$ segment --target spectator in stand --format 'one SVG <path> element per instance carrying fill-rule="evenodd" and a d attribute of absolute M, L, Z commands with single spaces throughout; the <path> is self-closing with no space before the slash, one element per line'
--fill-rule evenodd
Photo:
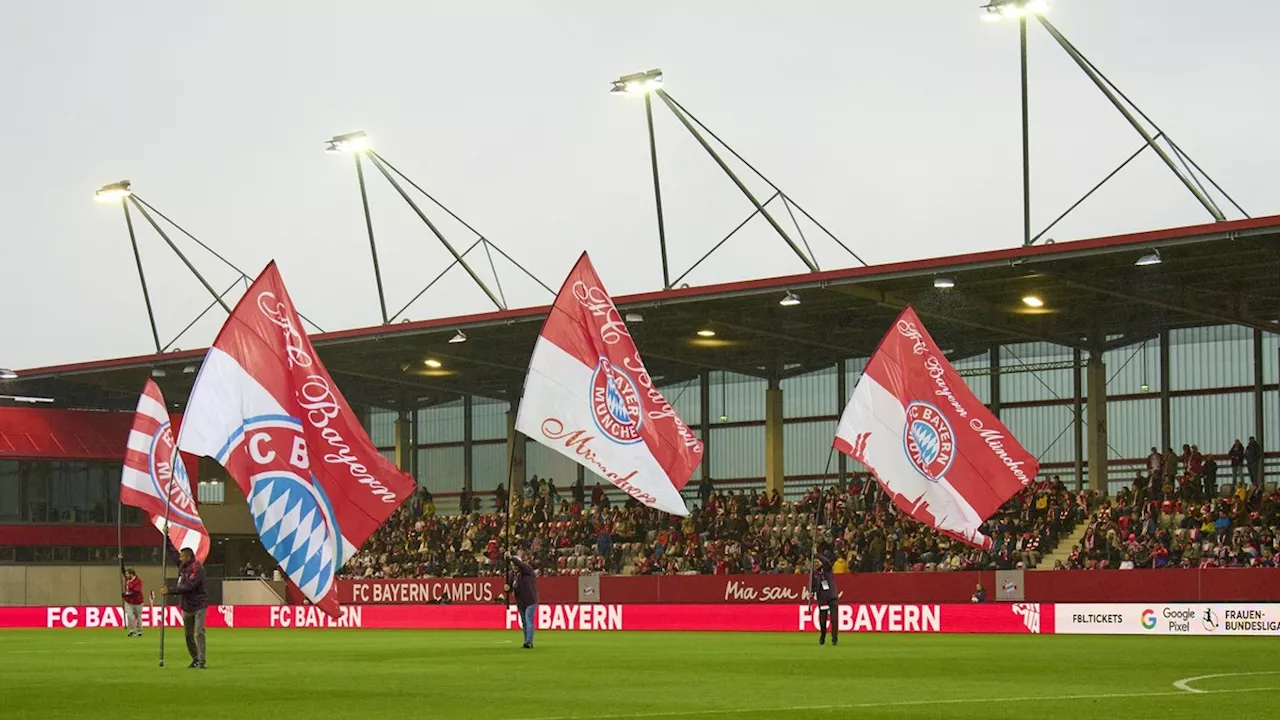
<path fill-rule="evenodd" d="M 1262 452 L 1259 444 L 1255 437 L 1250 437 L 1248 443 L 1245 448 L 1244 455 L 1245 464 L 1248 470 L 1250 480 L 1254 486 L 1262 486 Z"/>
<path fill-rule="evenodd" d="M 1241 441 L 1237 438 L 1228 452 L 1231 466 L 1233 488 L 1241 483 L 1245 459 L 1245 450 Z"/>
<path fill-rule="evenodd" d="M 1161 467 L 1163 474 L 1165 483 L 1171 485 L 1173 480 L 1177 476 L 1178 457 L 1174 453 L 1172 447 L 1167 447 L 1161 462 Z"/>
<path fill-rule="evenodd" d="M 1206 499 L 1211 499 L 1218 494 L 1218 465 L 1213 455 L 1207 455 L 1204 459 L 1203 470 L 1202 468 L 1203 494 Z"/>
<path fill-rule="evenodd" d="M 1147 465 L 1148 475 L 1153 481 L 1163 476 L 1162 471 L 1163 458 L 1156 447 L 1152 447 L 1151 452 L 1147 458 Z"/>

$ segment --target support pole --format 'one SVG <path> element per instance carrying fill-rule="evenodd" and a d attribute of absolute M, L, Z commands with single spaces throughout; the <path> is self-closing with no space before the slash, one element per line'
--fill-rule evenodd
<path fill-rule="evenodd" d="M 1096 338 L 1091 344 L 1087 370 L 1087 384 L 1088 410 L 1087 414 L 1090 487 L 1105 496 L 1108 489 L 1108 450 L 1106 417 L 1107 411 L 1107 377 L 1103 356 L 1102 341 Z"/>
<path fill-rule="evenodd" d="M 1027 17 L 1023 15 L 1019 18 L 1020 34 L 1021 92 L 1022 132 L 1023 189 L 1024 193 L 1023 213 L 1024 217 L 1024 245 L 1031 245 L 1033 241 L 1031 230 L 1030 162 L 1029 157 L 1029 119 L 1028 72 Z"/>
<path fill-rule="evenodd" d="M 1160 424 L 1161 438 L 1158 452 L 1162 453 L 1172 446 L 1171 433 L 1171 369 L 1170 346 L 1170 331 L 1166 329 L 1159 334 L 1159 366 L 1160 398 Z"/>
<path fill-rule="evenodd" d="M 506 310 L 505 306 L 456 249 L 444 236 L 408 194 L 382 163 L 379 154 L 369 150 L 369 159 L 420 219 L 443 245 L 499 310 Z"/>
<path fill-rule="evenodd" d="M 130 195 L 128 199 L 146 220 L 203 286 L 214 300 L 230 315 L 231 310 L 222 297 L 208 282 L 176 245 L 168 235 L 150 215 L 144 206 L 139 202 L 135 196 Z"/>
<path fill-rule="evenodd" d="M 763 205 L 736 175 L 671 99 L 663 89 L 653 90 L 664 103 L 738 188 L 743 195 L 747 198 L 792 250 L 804 263 L 810 272 L 816 272 L 820 269 L 795 243 L 772 215 L 765 209 Z"/>
<path fill-rule="evenodd" d="M 649 143 L 656 210 L 664 289 L 670 289 L 671 285 L 667 249 L 665 237 L 665 228 L 657 157 L 656 152 L 656 142 L 650 93 L 645 93 L 644 98 Z"/>
<path fill-rule="evenodd" d="M 386 303 L 375 239 L 362 164 L 361 152 L 353 153 L 367 232 L 369 240 L 382 320 L 382 324 L 386 326 L 389 322 Z"/>
<path fill-rule="evenodd" d="M 155 318 L 147 284 L 129 208 L 127 198 L 121 197 L 121 204 L 125 217 L 131 244 L 147 311 L 157 355 L 162 352 Z"/>
<path fill-rule="evenodd" d="M 1078 348 L 1073 348 L 1073 425 L 1076 492 L 1081 492 L 1084 488 L 1085 445 L 1084 440 L 1084 395 L 1082 361 L 1082 351 Z"/>
<path fill-rule="evenodd" d="M 784 448 L 783 396 L 777 371 L 770 373 L 765 400 L 765 469 L 766 491 L 777 492 L 779 497 L 785 497 Z"/>
<path fill-rule="evenodd" d="M 989 351 L 990 408 L 995 417 L 1000 418 L 1002 402 L 1001 385 L 1000 345 L 992 345 Z"/>
<path fill-rule="evenodd" d="M 1264 356 L 1264 336 L 1261 330 L 1255 329 L 1253 335 L 1254 381 L 1254 406 L 1255 436 L 1263 453 L 1259 466 L 1257 481 L 1260 485 L 1265 485 L 1265 453 L 1266 449 L 1265 434 Z"/>
<path fill-rule="evenodd" d="M 710 371 L 703 370 L 699 376 L 700 410 L 700 422 L 701 438 L 704 448 L 703 458 L 700 467 L 700 476 L 702 480 L 710 480 L 713 476 L 713 471 L 711 458 L 712 454 L 711 405 Z"/>
<path fill-rule="evenodd" d="M 470 493 L 474 493 L 474 460 L 473 456 L 474 436 L 473 420 L 474 416 L 474 399 L 471 393 L 463 396 L 463 416 L 464 424 L 463 447 L 464 451 L 463 470 L 464 490 Z"/>

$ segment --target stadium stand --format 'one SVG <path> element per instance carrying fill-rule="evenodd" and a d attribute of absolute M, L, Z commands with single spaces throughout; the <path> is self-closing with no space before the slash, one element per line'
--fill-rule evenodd
<path fill-rule="evenodd" d="M 1273 482 L 1263 486 L 1235 473 L 1219 486 L 1215 460 L 1186 445 L 1181 456 L 1168 451 L 1112 498 L 1070 491 L 1056 477 L 1045 479 L 1014 497 L 985 527 L 995 546 L 986 552 L 956 542 L 903 516 L 868 475 L 853 475 L 849 483 L 811 489 L 793 503 L 752 490 L 716 491 L 709 482 L 696 487 L 690 516 L 678 519 L 633 503 L 615 504 L 603 487 L 570 486 L 563 496 L 552 481 L 531 478 L 523 495 L 512 498 L 513 546 L 537 559 L 541 572 L 546 575 L 785 573 L 806 572 L 814 537 L 836 550 L 836 573 L 969 570 L 1050 567 L 1054 569 L 1204 567 L 1275 567 L 1280 550 L 1280 495 Z M 501 488 L 489 512 L 437 516 L 432 495 L 424 490 L 396 514 L 344 568 L 345 577 L 384 578 L 493 575 L 500 570 L 505 543 Z M 480 498 L 463 498 L 467 506 L 478 507 Z"/>

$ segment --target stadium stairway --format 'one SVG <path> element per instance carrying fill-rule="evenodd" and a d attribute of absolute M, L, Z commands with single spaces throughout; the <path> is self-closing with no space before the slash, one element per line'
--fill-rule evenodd
<path fill-rule="evenodd" d="M 1058 543 L 1054 551 L 1044 556 L 1033 569 L 1052 570 L 1056 560 L 1061 560 L 1065 564 L 1071 553 L 1073 547 L 1081 542 L 1088 529 L 1089 524 L 1087 520 L 1078 524 L 1073 530 Z"/>

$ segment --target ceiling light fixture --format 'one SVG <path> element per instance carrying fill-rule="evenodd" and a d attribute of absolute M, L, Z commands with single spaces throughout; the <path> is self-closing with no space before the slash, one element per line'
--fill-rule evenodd
<path fill-rule="evenodd" d="M 1139 258 L 1134 264 L 1136 266 L 1146 266 L 1162 264 L 1163 260 L 1159 250 L 1156 250 Z"/>
<path fill-rule="evenodd" d="M 468 338 L 463 331 L 459 329 L 456 331 L 455 335 L 448 340 L 448 344 L 456 344 L 463 343 L 467 342 Z"/>
<path fill-rule="evenodd" d="M 786 307 L 792 307 L 801 304 L 801 301 L 798 295 L 788 290 L 786 294 L 779 302 L 779 305 Z"/>
<path fill-rule="evenodd" d="M 1030 294 L 1023 297 L 1022 301 L 1026 306 L 1034 308 L 1040 308 L 1044 306 L 1044 301 L 1039 297 L 1033 294 Z"/>
<path fill-rule="evenodd" d="M 954 279 L 946 277 L 935 277 L 933 281 L 933 287 L 937 289 L 949 289 L 954 287 L 955 283 Z"/>

